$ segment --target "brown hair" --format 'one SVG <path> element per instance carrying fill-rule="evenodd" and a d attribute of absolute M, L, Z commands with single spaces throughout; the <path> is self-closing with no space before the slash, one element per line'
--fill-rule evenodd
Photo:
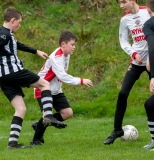
<path fill-rule="evenodd" d="M 21 16 L 22 18 L 22 13 L 15 8 L 14 7 L 10 7 L 6 9 L 4 13 L 4 21 L 10 22 L 9 21 L 13 18 L 17 19 L 16 20 L 20 19 Z"/>
<path fill-rule="evenodd" d="M 59 45 L 61 45 L 62 42 L 68 43 L 69 41 L 73 39 L 73 41 L 74 39 L 76 43 L 77 42 L 77 38 L 76 35 L 75 35 L 71 32 L 67 30 L 63 31 L 62 31 L 60 35 L 59 41 Z"/>
<path fill-rule="evenodd" d="M 151 11 L 154 12 L 154 0 L 147 0 L 146 4 L 148 8 L 150 8 Z"/>

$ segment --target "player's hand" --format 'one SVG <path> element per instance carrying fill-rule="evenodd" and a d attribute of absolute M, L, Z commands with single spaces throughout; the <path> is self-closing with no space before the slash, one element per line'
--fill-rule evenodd
<path fill-rule="evenodd" d="M 88 87 L 94 86 L 93 85 L 93 84 L 91 80 L 89 79 L 83 79 L 83 84 L 87 86 Z"/>
<path fill-rule="evenodd" d="M 44 59 L 48 59 L 49 58 L 48 54 L 39 50 L 38 49 L 36 54 L 42 58 Z"/>
<path fill-rule="evenodd" d="M 150 92 L 154 93 L 154 78 L 152 78 L 150 82 L 150 87 L 149 85 L 150 91 Z"/>
<path fill-rule="evenodd" d="M 137 64 L 142 64 L 142 57 L 138 54 L 136 54 L 135 59 Z"/>

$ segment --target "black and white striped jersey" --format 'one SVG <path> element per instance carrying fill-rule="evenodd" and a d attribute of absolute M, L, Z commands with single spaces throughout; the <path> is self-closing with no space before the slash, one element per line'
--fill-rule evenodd
<path fill-rule="evenodd" d="M 37 50 L 23 44 L 19 42 L 15 39 L 13 34 L 8 28 L 2 27 L 0 29 L 0 76 L 1 78 L 4 74 L 5 75 L 19 71 L 23 69 L 23 65 L 21 61 L 18 57 L 18 50 L 19 50 L 36 54 Z"/>
<path fill-rule="evenodd" d="M 144 34 L 145 34 L 148 45 L 149 58 L 150 62 L 150 68 L 151 78 L 154 78 L 154 17 L 153 15 L 150 19 L 145 22 L 143 29 Z"/>

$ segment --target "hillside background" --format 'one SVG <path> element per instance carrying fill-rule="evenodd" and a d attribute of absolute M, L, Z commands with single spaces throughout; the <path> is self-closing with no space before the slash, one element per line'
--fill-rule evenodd
<path fill-rule="evenodd" d="M 55 50 L 58 46 L 58 38 L 61 31 L 66 29 L 71 31 L 76 34 L 79 40 L 78 40 L 75 51 L 71 57 L 70 65 L 68 73 L 77 77 L 89 78 L 94 82 L 94 87 L 90 88 L 83 86 L 69 86 L 63 83 L 63 90 L 67 97 L 74 111 L 74 116 L 89 116 L 94 118 L 101 117 L 113 117 L 115 109 L 117 97 L 126 71 L 129 65 L 129 57 L 120 47 L 118 37 L 118 31 L 120 18 L 124 14 L 115 0 L 6 0 L 4 1 L 0 0 L 0 18 L 1 26 L 3 23 L 3 14 L 5 9 L 10 6 L 15 7 L 21 11 L 23 15 L 23 21 L 19 30 L 15 34 L 16 39 L 21 42 L 37 49 L 44 51 L 49 54 Z M 134 115 L 145 115 L 144 104 L 145 100 L 152 94 L 149 91 L 149 80 L 147 75 L 144 72 L 139 81 L 135 85 L 130 94 L 128 101 L 128 108 L 125 116 Z M 38 118 L 41 114 L 36 100 L 33 97 L 33 89 L 24 88 L 25 98 L 25 102 L 27 106 L 27 114 L 25 118 L 33 120 Z M 19 57 L 24 62 L 24 66 L 37 74 L 45 61 L 37 56 L 27 53 L 19 51 Z M 15 111 L 0 89 L 0 119 L 6 119 L 11 116 Z M 139 2 L 145 6 L 145 0 Z"/>

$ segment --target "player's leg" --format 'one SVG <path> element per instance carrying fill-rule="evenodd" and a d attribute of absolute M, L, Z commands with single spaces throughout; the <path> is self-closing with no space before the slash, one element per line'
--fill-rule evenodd
<path fill-rule="evenodd" d="M 154 103 L 154 95 L 151 96 L 151 97 L 146 100 L 144 106 L 146 111 L 147 117 L 147 121 L 149 129 L 151 136 L 151 142 L 148 144 L 144 146 L 143 145 L 143 149 L 154 149 L 154 105 L 153 107 Z"/>
<path fill-rule="evenodd" d="M 44 115 L 43 124 L 46 125 L 52 125 L 63 126 L 63 123 L 60 122 L 55 119 L 52 115 L 52 98 L 50 88 L 49 82 L 48 82 L 42 78 L 41 77 L 38 81 L 30 85 L 32 87 L 33 87 L 37 88 L 41 90 L 41 99 L 43 107 Z"/>
<path fill-rule="evenodd" d="M 42 94 L 42 99 L 41 99 L 43 104 L 43 108 L 45 115 L 43 121 L 44 124 L 49 125 L 56 125 L 60 127 L 65 127 L 65 124 L 56 120 L 52 115 L 52 96 L 51 94 L 49 82 L 41 78 L 36 74 L 26 69 L 24 69 L 19 71 L 14 73 L 14 74 L 9 77 L 10 76 L 6 76 L 4 77 L 6 81 L 14 84 L 14 85 L 22 87 L 34 87 L 40 89 Z M 14 81 L 13 81 L 11 77 L 13 77 Z M 15 84 L 14 83 L 15 81 Z"/>
<path fill-rule="evenodd" d="M 61 122 L 69 118 L 73 115 L 73 112 L 64 94 L 63 93 L 59 93 L 61 94 L 55 95 L 53 97 L 53 106 L 54 108 L 57 112 L 53 114 L 53 117 L 57 119 L 57 120 Z M 32 126 L 35 131 L 35 133 L 33 139 L 31 143 L 33 145 L 40 145 L 43 139 L 43 143 L 44 141 L 43 136 L 46 130 L 47 126 L 42 125 L 42 117 L 37 123 L 35 121 L 34 125 L 36 126 L 35 128 L 32 123 Z M 38 100 L 37 98 L 40 107 L 42 111 L 42 103 L 39 98 Z"/>
<path fill-rule="evenodd" d="M 121 137 L 124 133 L 124 131 L 122 129 L 122 124 L 123 120 L 127 105 L 127 100 L 130 92 L 134 84 L 139 78 L 142 72 L 146 70 L 145 66 L 140 66 L 131 65 L 128 69 L 128 70 L 125 75 L 121 89 L 119 93 L 117 102 L 115 114 L 114 119 L 114 129 L 110 135 L 104 142 L 104 144 L 109 144 L 113 143 L 116 138 Z"/>
<path fill-rule="evenodd" d="M 15 110 L 15 112 L 11 122 L 10 133 L 9 141 L 8 144 L 7 148 L 11 149 L 12 148 L 28 148 L 31 146 L 26 146 L 22 144 L 18 144 L 18 140 L 20 136 L 20 131 L 21 133 L 23 119 L 25 115 L 26 111 L 26 107 L 24 102 L 23 99 L 24 95 L 21 88 L 11 83 L 11 82 L 7 83 L 7 80 L 10 79 L 12 80 L 10 81 L 14 82 L 14 79 L 9 76 L 11 75 L 8 75 L 1 79 L 1 88 L 5 95 L 8 99 L 14 108 Z"/>
<path fill-rule="evenodd" d="M 35 146 L 42 145 L 43 142 L 44 144 L 44 140 L 43 135 L 47 127 L 47 125 L 46 127 L 43 123 L 43 116 L 44 118 L 43 109 L 43 105 L 41 99 L 42 98 L 38 98 L 37 100 L 41 111 L 42 112 L 42 116 L 39 120 L 39 121 L 33 123 L 32 126 L 35 132 L 32 140 L 30 143 L 31 145 Z"/>
<path fill-rule="evenodd" d="M 26 111 L 26 107 L 24 102 L 22 96 L 16 95 L 18 96 L 16 96 L 12 99 L 11 103 L 15 109 L 15 113 L 12 120 L 11 125 L 10 137 L 9 140 L 7 149 L 8 148 L 26 148 L 31 146 L 25 146 L 22 144 L 18 144 L 18 138 L 19 138 L 22 127 L 23 118 L 24 118 Z"/>
<path fill-rule="evenodd" d="M 1 83 L 1 88 L 5 95 L 8 99 L 14 108 L 15 110 L 14 116 L 13 116 L 10 129 L 10 135 L 8 144 L 8 148 L 23 148 L 28 147 L 30 146 L 26 146 L 19 144 L 18 145 L 18 141 L 22 127 L 23 118 L 24 118 L 26 112 L 26 108 L 25 104 L 23 100 L 24 95 L 21 88 L 15 85 L 10 82 L 8 82 L 8 79 L 14 82 L 14 81 L 13 77 L 12 80 L 9 74 L 8 76 L 4 76 L 6 77 L 2 79 L 2 78 L 0 79 Z"/>
<path fill-rule="evenodd" d="M 62 122 L 58 121 L 53 117 L 52 112 L 52 97 L 49 82 L 40 77 L 36 74 L 28 70 L 24 69 L 20 71 L 14 73 L 14 79 L 17 85 L 21 87 L 30 87 L 37 88 L 41 90 L 42 98 L 41 100 L 43 104 L 43 108 L 45 115 L 43 121 L 44 124 L 47 125 L 56 125 L 62 128 L 63 127 L 67 127 Z"/>
<path fill-rule="evenodd" d="M 56 111 L 57 112 L 52 115 L 56 118 L 56 119 L 60 121 L 64 121 L 70 118 L 71 116 L 72 118 L 73 112 L 72 108 L 71 108 L 69 103 L 64 93 L 60 93 L 57 95 L 53 95 L 54 100 L 53 104 L 54 108 Z"/>

